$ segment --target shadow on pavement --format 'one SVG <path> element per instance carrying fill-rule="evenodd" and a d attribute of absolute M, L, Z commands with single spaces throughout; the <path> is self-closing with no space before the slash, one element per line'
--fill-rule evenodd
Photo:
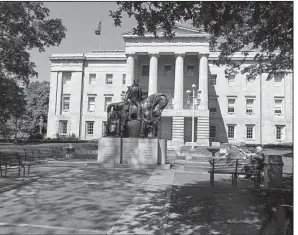
<path fill-rule="evenodd" d="M 235 234 L 263 234 L 264 229 L 268 224 L 272 216 L 272 207 L 285 204 L 289 205 L 293 205 L 293 190 L 274 190 L 262 189 L 258 190 L 253 188 L 247 180 L 240 181 L 240 188 L 235 189 L 231 188 L 231 179 L 219 179 L 216 183 L 216 187 L 212 188 L 208 180 L 189 184 L 173 186 L 168 224 L 166 232 L 169 234 Z M 291 184 L 291 179 L 284 179 L 290 181 Z"/>
<path fill-rule="evenodd" d="M 100 234 L 105 233 L 110 230 L 112 226 L 117 220 L 135 196 L 143 183 L 147 181 L 153 170 L 109 169 L 79 168 L 72 168 L 71 170 L 62 172 L 46 174 L 37 181 L 29 185 L 5 192 L 1 194 L 0 205 L 1 210 L 0 221 L 9 224 L 0 227 L 1 234 L 32 234 L 41 232 L 41 229 L 35 228 L 29 225 L 36 225 L 45 226 L 43 233 L 50 234 L 82 234 L 85 229 L 96 232 Z M 30 226 L 24 227 L 17 226 L 21 224 L 27 224 Z M 46 226 L 59 227 L 63 228 L 46 228 Z"/>

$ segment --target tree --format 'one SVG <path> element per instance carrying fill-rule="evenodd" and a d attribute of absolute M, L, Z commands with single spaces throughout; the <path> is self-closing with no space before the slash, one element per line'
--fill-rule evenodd
<path fill-rule="evenodd" d="M 1 96 L 0 103 L 0 120 L 3 124 L 14 113 L 11 104 L 14 101 L 9 92 L 5 92 L 7 85 L 11 79 L 29 84 L 30 77 L 31 78 L 39 75 L 35 70 L 35 64 L 30 59 L 30 50 L 36 48 L 41 52 L 45 51 L 45 47 L 54 46 L 58 46 L 66 35 L 66 30 L 61 21 L 61 19 L 53 19 L 49 18 L 49 9 L 44 7 L 42 3 L 34 2 L 0 2 L 0 92 Z M 5 94 L 1 94 L 4 90 Z"/>
<path fill-rule="evenodd" d="M 226 64 L 228 67 L 225 74 L 237 73 L 240 71 L 249 73 L 254 77 L 261 73 L 268 73 L 268 78 L 271 78 L 276 72 L 293 70 L 293 2 L 286 1 L 266 2 L 251 1 L 239 2 L 220 2 L 216 1 L 200 2 L 188 1 L 190 2 L 116 2 L 120 6 L 114 11 L 110 11 L 110 15 L 114 20 L 114 26 L 121 26 L 122 15 L 125 13 L 130 17 L 134 17 L 137 22 L 137 26 L 133 28 L 133 33 L 143 37 L 146 31 L 153 33 L 157 38 L 157 27 L 160 25 L 164 32 L 164 36 L 170 39 L 175 36 L 174 30 L 175 22 L 180 21 L 190 22 L 195 27 L 200 29 L 205 32 L 210 33 L 210 48 L 220 50 L 219 60 L 215 62 L 218 65 Z M 256 51 L 255 60 L 254 64 L 241 69 L 240 66 L 246 59 L 250 51 Z M 242 50 L 244 60 L 236 62 L 231 60 L 231 55 Z"/>
<path fill-rule="evenodd" d="M 49 103 L 50 83 L 45 81 L 43 82 L 33 82 L 28 85 L 24 90 L 25 99 L 26 103 L 26 111 L 22 118 L 22 131 L 29 134 L 39 133 L 39 126 L 40 118 L 43 117 L 43 129 L 46 129 L 47 123 L 47 118 Z"/>
<path fill-rule="evenodd" d="M 25 107 L 26 103 L 24 93 L 22 88 L 12 79 L 4 79 L 1 84 L 0 94 L 0 98 L 2 105 L 2 112 L 0 116 L 0 133 L 4 138 L 9 135 L 10 132 L 14 132 L 16 140 L 17 136 L 19 120 L 25 112 Z M 3 99 L 5 102 L 2 103 Z"/>

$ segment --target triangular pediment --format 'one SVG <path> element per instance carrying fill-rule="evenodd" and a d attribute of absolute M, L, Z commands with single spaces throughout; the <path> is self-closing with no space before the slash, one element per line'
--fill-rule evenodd
<path fill-rule="evenodd" d="M 176 24 L 173 31 L 175 32 L 175 36 L 177 37 L 190 36 L 194 36 L 198 35 L 199 36 L 203 34 L 206 34 L 202 29 L 196 28 L 193 27 L 188 25 Z M 128 37 L 132 36 L 137 37 L 137 36 L 133 34 L 133 31 L 129 31 L 124 33 L 123 32 L 123 37 Z M 163 33 L 164 31 L 161 26 L 158 26 L 157 29 L 157 35 L 159 36 L 163 36 Z M 145 32 L 144 36 L 146 37 L 148 36 L 150 37 L 154 35 L 150 32 Z"/>

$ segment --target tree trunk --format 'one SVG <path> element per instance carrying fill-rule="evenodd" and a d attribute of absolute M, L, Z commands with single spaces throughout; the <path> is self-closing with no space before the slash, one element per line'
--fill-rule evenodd
<path fill-rule="evenodd" d="M 14 143 L 17 144 L 18 142 L 17 137 L 18 127 L 17 126 L 18 122 L 18 118 L 16 116 L 15 121 L 15 136 Z"/>

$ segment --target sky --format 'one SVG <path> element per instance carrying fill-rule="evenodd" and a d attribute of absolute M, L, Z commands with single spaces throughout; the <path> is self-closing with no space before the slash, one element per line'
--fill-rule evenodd
<path fill-rule="evenodd" d="M 69 53 L 84 53 L 91 52 L 94 50 L 125 50 L 125 45 L 121 34 L 132 29 L 135 25 L 135 19 L 129 19 L 127 16 L 123 17 L 121 27 L 114 27 L 113 20 L 109 15 L 109 10 L 116 10 L 117 6 L 116 2 L 45 2 L 44 5 L 50 9 L 50 18 L 60 18 L 67 30 L 66 34 L 66 38 L 62 40 L 60 46 L 46 48 L 46 51 L 41 53 L 34 49 L 31 53 L 31 59 L 36 63 L 36 70 L 39 74 L 37 81 L 50 81 L 50 69 L 51 63 L 49 58 L 52 54 Z M 102 27 L 101 36 L 95 35 L 95 30 L 97 25 L 100 20 L 102 21 Z"/>

